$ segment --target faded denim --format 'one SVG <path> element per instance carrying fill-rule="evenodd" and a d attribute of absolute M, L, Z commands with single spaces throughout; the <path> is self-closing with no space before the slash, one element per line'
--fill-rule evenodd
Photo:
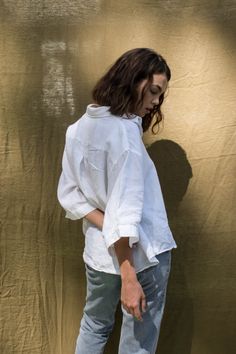
<path fill-rule="evenodd" d="M 121 330 L 120 342 L 118 352 L 120 354 L 155 354 L 156 350 L 165 303 L 167 286 L 171 263 L 171 250 L 156 256 L 160 263 L 142 271 L 137 274 L 138 279 L 145 293 L 147 304 L 147 309 L 143 316 L 143 321 L 140 322 L 135 319 L 123 309 L 123 320 Z M 102 354 L 109 336 L 113 328 L 116 308 L 120 298 L 121 280 L 119 275 L 115 275 L 93 270 L 91 267 L 86 266 L 87 286 L 87 294 L 83 317 L 81 321 L 80 333 L 77 340 L 75 354 Z"/>

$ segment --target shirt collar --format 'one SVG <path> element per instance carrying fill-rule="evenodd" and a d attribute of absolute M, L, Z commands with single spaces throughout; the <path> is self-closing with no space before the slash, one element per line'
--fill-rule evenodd
<path fill-rule="evenodd" d="M 112 115 L 110 111 L 110 106 L 97 106 L 93 104 L 91 104 L 87 106 L 87 108 L 86 113 L 92 118 L 111 117 Z M 130 120 L 136 124 L 138 125 L 140 132 L 141 136 L 143 133 L 142 122 L 142 118 L 139 116 L 134 114 L 130 114 L 128 117 L 125 113 L 121 118 Z"/>
<path fill-rule="evenodd" d="M 142 120 L 143 119 L 139 116 L 134 114 L 130 114 L 129 116 L 125 115 L 122 116 L 122 118 L 131 120 L 133 122 L 138 125 L 140 132 L 141 135 L 143 135 Z"/>

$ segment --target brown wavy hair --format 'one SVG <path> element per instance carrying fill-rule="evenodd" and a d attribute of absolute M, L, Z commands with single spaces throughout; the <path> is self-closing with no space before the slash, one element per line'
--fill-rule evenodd
<path fill-rule="evenodd" d="M 142 104 L 145 93 L 152 80 L 153 74 L 165 74 L 168 82 L 171 77 L 171 71 L 164 58 L 153 50 L 148 48 L 137 48 L 125 52 L 109 69 L 96 84 L 92 92 L 92 96 L 95 103 L 102 106 L 110 106 L 110 112 L 114 115 L 122 116 L 125 115 L 130 116 L 130 114 L 134 113 L 137 107 Z M 152 127 L 152 131 L 155 135 L 154 127 L 160 123 L 163 118 L 163 114 L 161 110 L 161 106 L 164 100 L 164 92 L 159 99 L 159 104 L 155 106 L 152 111 L 143 117 L 142 122 L 143 130 L 146 131 L 152 123 L 153 119 L 155 119 Z M 141 81 L 145 80 L 146 78 L 148 81 L 144 88 L 140 99 L 138 99 L 138 87 Z"/>

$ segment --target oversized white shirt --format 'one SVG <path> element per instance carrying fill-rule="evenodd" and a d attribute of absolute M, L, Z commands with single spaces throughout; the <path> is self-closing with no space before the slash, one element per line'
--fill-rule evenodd
<path fill-rule="evenodd" d="M 84 218 L 83 223 L 83 232 L 85 236 L 85 246 L 83 256 L 85 263 L 97 270 L 114 274 L 120 274 L 118 261 L 113 247 L 115 242 L 122 237 L 129 237 L 129 243 L 133 250 L 134 264 L 137 272 L 158 263 L 156 255 L 177 247 L 169 227 L 158 176 L 154 165 L 147 152 L 142 140 L 142 118 L 136 115 L 119 117 L 111 114 L 108 107 L 89 105 L 84 115 L 67 129 L 65 146 L 62 163 L 62 170 L 58 187 L 58 200 L 66 212 L 66 217 L 73 220 L 80 219 L 93 210 L 97 208 L 104 212 L 104 221 L 102 231 Z"/>

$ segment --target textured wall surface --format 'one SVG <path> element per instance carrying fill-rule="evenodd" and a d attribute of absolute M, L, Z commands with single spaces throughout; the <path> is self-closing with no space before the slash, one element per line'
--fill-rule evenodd
<path fill-rule="evenodd" d="M 173 263 L 166 308 L 157 354 L 234 354 L 236 349 L 236 281 L 235 277 L 236 259 L 236 190 L 235 186 L 236 164 L 236 112 L 235 108 L 236 86 L 236 1 L 170 0 L 109 0 L 0 0 L 0 144 L 1 232 L 0 353 L 5 354 L 72 354 L 85 298 L 84 266 L 82 261 L 83 241 L 81 223 L 67 220 L 56 199 L 56 193 L 66 128 L 81 115 L 90 101 L 90 92 L 96 80 L 117 57 L 128 49 L 144 46 L 154 48 L 165 56 L 172 69 L 172 78 L 164 109 L 166 123 L 157 140 L 149 133 L 145 135 L 146 144 L 152 144 L 148 150 L 158 169 L 171 225 L 178 247 L 173 253 Z M 118 322 L 107 348 L 107 354 L 117 354 L 120 317 L 118 312 Z"/>

